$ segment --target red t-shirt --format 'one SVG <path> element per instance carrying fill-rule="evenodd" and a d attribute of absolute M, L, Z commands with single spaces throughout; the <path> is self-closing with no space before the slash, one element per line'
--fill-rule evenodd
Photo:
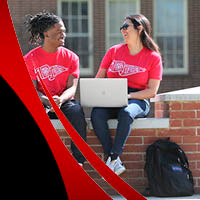
<path fill-rule="evenodd" d="M 41 85 L 39 81 L 36 76 L 37 71 L 43 80 L 50 93 L 52 96 L 56 95 L 60 96 L 66 89 L 67 85 L 67 81 L 70 74 L 77 78 L 79 77 L 79 58 L 76 54 L 69 50 L 63 47 L 59 47 L 57 52 L 55 53 L 48 53 L 44 51 L 41 47 L 37 47 L 29 52 L 24 57 L 26 64 L 32 80 L 37 80 L 38 84 L 37 89 L 44 94 L 45 94 Z"/>
<path fill-rule="evenodd" d="M 137 89 L 142 90 L 147 88 L 149 79 L 153 79 L 162 80 L 162 69 L 163 71 L 161 56 L 154 51 L 152 51 L 143 46 L 143 48 L 140 52 L 135 55 L 131 55 L 128 48 L 127 44 L 119 44 L 110 48 L 104 57 L 101 63 L 100 68 L 105 69 L 107 69 L 107 77 L 110 78 L 127 78 L 128 82 L 128 87 Z"/>

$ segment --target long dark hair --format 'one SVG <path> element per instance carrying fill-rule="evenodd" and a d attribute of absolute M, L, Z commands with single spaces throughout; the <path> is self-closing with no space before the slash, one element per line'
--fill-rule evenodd
<path fill-rule="evenodd" d="M 48 30 L 49 28 L 53 27 L 53 26 L 61 21 L 61 18 L 58 16 L 52 13 L 46 12 L 47 11 L 43 11 L 39 13 L 34 15 L 35 16 L 30 15 L 26 15 L 26 19 L 24 23 L 26 27 L 28 32 L 30 32 L 31 36 L 30 35 L 29 42 L 32 44 L 39 44 L 43 41 L 44 37 L 44 32 Z"/>
<path fill-rule="evenodd" d="M 156 44 L 150 35 L 151 33 L 151 26 L 149 21 L 144 15 L 140 14 L 136 14 L 134 15 L 130 15 L 125 18 L 126 19 L 130 19 L 133 24 L 135 29 L 139 30 L 138 26 L 142 25 L 143 29 L 140 35 L 140 39 L 141 39 L 143 45 L 147 48 L 156 52 L 160 54 L 158 45 Z"/>

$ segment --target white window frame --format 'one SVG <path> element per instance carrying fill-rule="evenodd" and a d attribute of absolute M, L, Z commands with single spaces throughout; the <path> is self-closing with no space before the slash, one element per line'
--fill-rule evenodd
<path fill-rule="evenodd" d="M 92 9 L 93 11 L 92 4 L 92 0 L 58 0 L 57 3 L 58 14 L 61 18 L 62 16 L 62 2 L 87 2 L 88 4 L 88 41 L 89 39 L 88 44 L 89 56 L 88 61 L 89 65 L 88 68 L 81 68 L 80 66 L 80 74 L 81 76 L 88 75 L 92 75 L 94 70 L 93 67 L 93 14 Z M 81 33 L 76 34 L 74 33 L 67 33 L 67 37 L 74 37 L 80 36 L 83 34 Z"/>
<path fill-rule="evenodd" d="M 188 4 L 187 0 L 181 0 L 183 1 L 184 11 L 183 9 L 184 15 L 183 13 L 184 19 L 183 18 L 184 24 L 184 30 L 183 37 L 184 35 L 183 44 L 183 68 L 176 68 L 178 67 L 170 68 L 164 68 L 163 70 L 163 74 L 166 75 L 183 75 L 188 74 L 188 55 Z M 156 28 L 156 24 L 155 19 L 160 16 L 155 15 L 157 14 L 156 11 L 155 9 L 154 11 L 154 23 L 153 30 L 155 41 L 157 37 Z M 156 8 L 156 0 L 153 1 L 154 5 L 154 9 Z M 168 0 L 164 0 L 162 1 L 166 1 Z M 168 34 L 165 35 L 168 36 Z M 164 35 L 163 33 L 162 36 Z"/>
<path fill-rule="evenodd" d="M 107 51 L 110 48 L 109 43 L 110 45 L 109 37 L 109 33 L 110 35 L 109 30 L 110 25 L 109 12 L 109 3 L 112 2 L 128 2 L 135 1 L 136 3 L 136 13 L 140 13 L 140 8 L 141 10 L 140 4 L 141 6 L 141 0 L 105 0 L 105 11 L 106 17 L 105 15 L 106 21 L 105 19 L 106 23 L 106 44 L 105 46 Z M 126 15 L 126 13 L 124 16 L 125 19 Z M 120 31 L 119 29 L 119 34 L 121 34 Z M 136 14 L 134 13 L 129 13 L 132 14 Z M 120 22 L 123 23 L 123 22 L 124 21 Z M 119 28 L 120 30 L 120 27 Z"/>

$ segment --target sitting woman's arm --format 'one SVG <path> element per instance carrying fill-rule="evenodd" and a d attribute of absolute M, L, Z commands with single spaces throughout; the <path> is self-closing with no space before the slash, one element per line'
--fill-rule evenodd
<path fill-rule="evenodd" d="M 100 68 L 97 73 L 96 78 L 106 78 L 107 77 L 106 73 L 107 75 L 107 69 L 102 69 Z"/>
<path fill-rule="evenodd" d="M 153 79 L 149 79 L 148 86 L 148 88 L 137 92 L 133 92 L 128 95 L 128 98 L 131 99 L 146 99 L 155 97 L 155 96 L 157 93 L 159 88 L 160 82 L 160 80 Z"/>

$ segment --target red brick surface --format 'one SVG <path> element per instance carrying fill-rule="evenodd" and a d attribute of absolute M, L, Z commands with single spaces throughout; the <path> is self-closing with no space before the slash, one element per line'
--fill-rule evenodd
<path fill-rule="evenodd" d="M 183 149 L 187 156 L 189 161 L 190 167 L 192 171 L 193 176 L 195 185 L 195 190 L 198 194 L 200 190 L 200 126 L 199 119 L 195 117 L 195 113 L 199 113 L 200 109 L 198 108 L 199 102 L 194 103 L 184 102 L 169 102 L 164 104 L 162 103 L 156 103 L 155 109 L 169 111 L 170 121 L 170 125 L 169 129 L 133 129 L 127 141 L 121 158 L 125 165 L 128 170 L 120 177 L 125 181 L 136 189 L 137 191 L 142 192 L 147 185 L 147 180 L 146 175 L 144 171 L 145 159 L 146 148 L 155 141 L 159 139 L 164 139 L 170 137 L 172 141 L 176 142 Z M 93 130 L 88 130 L 88 143 L 101 159 L 105 160 L 102 147 L 100 143 L 94 134 Z M 93 170 L 91 166 L 90 167 L 88 162 L 84 168 L 95 181 L 99 184 L 108 192 L 112 194 L 117 194 L 109 185 L 104 183 L 98 173 Z M 115 134 L 115 130 L 111 130 L 112 138 Z M 62 130 L 59 134 L 64 137 Z M 69 142 L 65 141 L 69 147 Z"/>

